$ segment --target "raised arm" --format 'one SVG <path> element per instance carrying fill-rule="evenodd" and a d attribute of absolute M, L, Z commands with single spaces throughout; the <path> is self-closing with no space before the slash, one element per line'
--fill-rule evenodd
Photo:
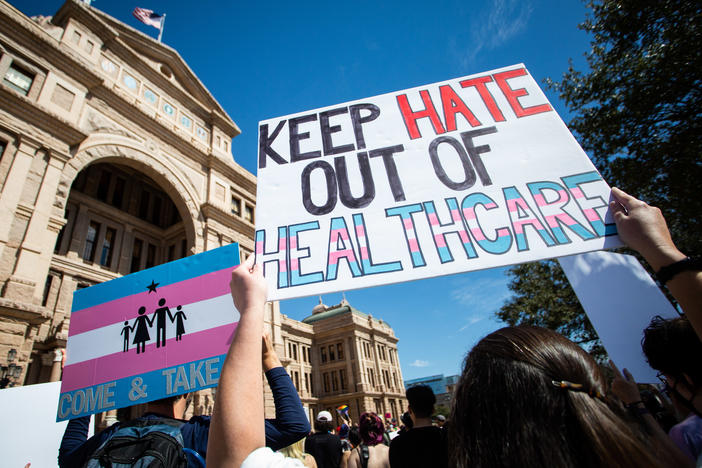
<path fill-rule="evenodd" d="M 681 451 L 664 431 L 645 406 L 643 402 L 637 385 L 633 377 L 626 368 L 623 369 L 624 375 L 619 371 L 614 362 L 610 360 L 609 363 L 614 373 L 614 378 L 611 385 L 612 392 L 624 405 L 628 409 L 637 413 L 647 428 L 653 440 L 655 440 L 660 451 L 665 453 L 659 453 L 660 457 L 669 460 L 670 466 L 685 467 L 693 468 L 694 465 L 688 457 Z"/>
<path fill-rule="evenodd" d="M 656 272 L 667 266 L 672 265 L 688 258 L 685 254 L 678 250 L 673 242 L 665 221 L 660 210 L 637 199 L 616 188 L 612 188 L 612 193 L 616 200 L 610 204 L 620 237 L 629 247 L 640 253 Z M 698 269 L 681 271 L 670 278 L 665 284 L 680 305 L 699 336 L 702 340 L 702 272 Z"/>
<path fill-rule="evenodd" d="M 305 437 L 310 431 L 310 425 L 297 392 L 290 377 L 283 367 L 270 340 L 270 336 L 266 333 L 263 338 L 263 367 L 274 398 L 275 412 L 275 419 L 266 419 L 265 426 L 266 445 L 273 450 L 278 450 L 291 444 Z"/>
<path fill-rule="evenodd" d="M 239 321 L 219 379 L 219 387 L 210 426 L 207 461 L 208 466 L 217 467 L 238 467 L 251 452 L 265 444 L 263 400 L 262 387 L 261 337 L 263 332 L 263 316 L 267 293 L 266 284 L 259 266 L 254 264 L 252 255 L 243 264 L 233 270 L 230 286 L 234 304 L 240 315 Z"/>

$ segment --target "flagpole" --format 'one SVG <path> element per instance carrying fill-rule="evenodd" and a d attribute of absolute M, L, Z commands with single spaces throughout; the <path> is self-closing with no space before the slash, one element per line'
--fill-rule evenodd
<path fill-rule="evenodd" d="M 165 12 L 162 17 L 162 19 L 158 37 L 158 42 L 162 42 L 162 36 L 165 23 L 166 16 Z"/>

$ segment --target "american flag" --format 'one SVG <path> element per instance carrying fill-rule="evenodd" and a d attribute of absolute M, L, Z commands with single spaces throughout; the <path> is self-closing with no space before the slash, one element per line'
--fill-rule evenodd
<path fill-rule="evenodd" d="M 133 16 L 140 21 L 145 24 L 150 25 L 158 29 L 161 29 L 163 19 L 164 15 L 159 14 L 155 13 L 151 10 L 137 7 L 133 11 Z"/>

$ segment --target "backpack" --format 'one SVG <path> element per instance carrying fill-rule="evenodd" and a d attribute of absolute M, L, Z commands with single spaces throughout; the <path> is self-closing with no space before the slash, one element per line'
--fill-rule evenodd
<path fill-rule="evenodd" d="M 180 431 L 183 422 L 178 420 L 162 418 L 148 418 L 131 421 L 120 426 L 90 457 L 83 468 L 97 468 L 101 467 L 116 468 L 125 468 L 129 467 L 140 468 L 186 468 L 188 464 L 184 450 L 184 444 L 182 435 Z"/>

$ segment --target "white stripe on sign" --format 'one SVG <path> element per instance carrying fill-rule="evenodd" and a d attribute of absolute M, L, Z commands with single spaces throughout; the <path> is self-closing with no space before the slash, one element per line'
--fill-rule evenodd
<path fill-rule="evenodd" d="M 68 341 L 65 366 L 123 351 L 124 337 L 122 333 L 125 326 L 123 321 L 110 325 L 72 336 Z M 183 321 L 186 334 L 190 334 L 233 323 L 238 322 L 240 315 L 234 306 L 230 293 L 220 296 L 194 303 L 181 305 L 187 319 Z M 167 316 L 166 325 L 166 338 L 169 340 L 175 337 L 176 324 L 171 322 Z M 156 343 L 156 324 L 155 319 L 153 326 L 149 327 L 150 343 Z M 133 344 L 136 329 L 130 332 L 129 339 L 129 349 L 135 348 Z M 151 320 L 153 316 L 153 311 L 147 311 L 146 316 Z M 170 307 L 171 314 L 175 315 L 178 310 L 174 307 Z M 134 326 L 135 320 L 129 322 L 129 326 Z M 72 353 L 73 349 L 80 350 L 80 353 Z"/>

